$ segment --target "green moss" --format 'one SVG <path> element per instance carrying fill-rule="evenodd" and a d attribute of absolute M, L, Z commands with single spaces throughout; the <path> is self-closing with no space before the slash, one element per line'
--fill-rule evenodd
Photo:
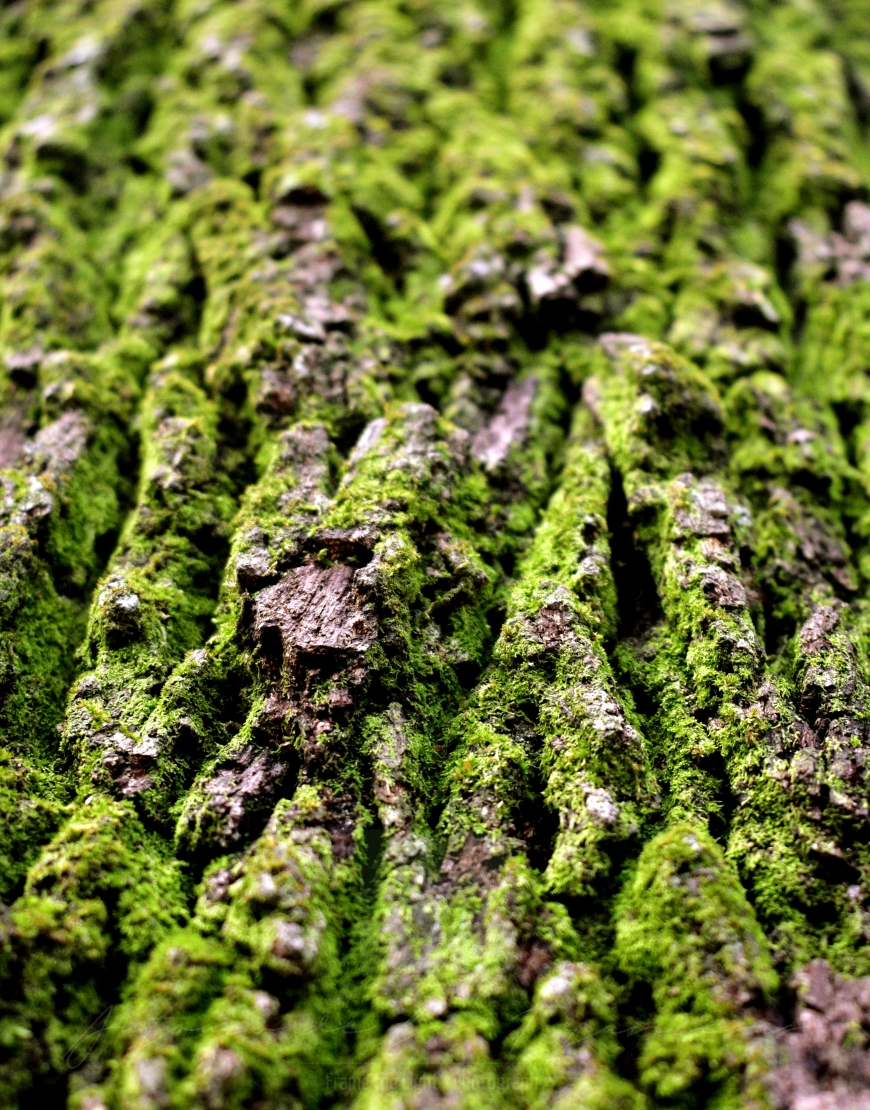
<path fill-rule="evenodd" d="M 67 809 L 58 799 L 63 798 L 65 785 L 60 777 L 49 773 L 34 771 L 6 750 L 0 753 L 0 824 L 3 848 L 0 858 L 0 898 L 7 903 L 18 892 L 30 865 L 36 856 L 39 846 L 49 840 L 63 820 Z"/>
<path fill-rule="evenodd" d="M 132 996 L 113 1017 L 110 1031 L 123 1055 L 112 1082 L 121 1100 L 133 1102 L 157 1089 L 168 1106 L 189 1106 L 218 1086 L 227 1105 L 244 1106 L 252 1097 L 278 1101 L 291 1095 L 306 1105 L 315 1105 L 323 1093 L 330 1060 L 343 1036 L 335 998 L 340 988 L 339 933 L 348 883 L 353 884 L 355 868 L 334 859 L 319 790 L 303 786 L 290 801 L 280 802 L 255 847 L 243 858 L 218 861 L 207 875 L 193 921 L 185 931 L 168 936 L 141 971 Z"/>
<path fill-rule="evenodd" d="M 530 0 L 495 7 L 372 0 L 345 5 L 33 2 L 0 15 L 2 456 L 0 543 L 0 823 L 4 836 L 0 897 L 12 899 L 3 940 L 7 1101 L 70 1096 L 72 1105 L 363 1105 L 439 1097 L 463 1106 L 736 1106 L 759 1101 L 778 989 L 772 970 L 823 954 L 852 975 L 866 972 L 864 737 L 867 729 L 865 299 L 859 198 L 865 194 L 863 17 L 850 2 L 716 5 Z M 343 577 L 361 646 L 338 647 L 305 628 L 312 605 Z M 641 1038 L 638 1090 L 622 1080 L 625 1021 Z M 192 917 L 178 856 L 203 880 Z M 582 386 L 584 399 L 566 445 L 567 411 Z"/>
<path fill-rule="evenodd" d="M 699 378 L 641 340 L 604 340 L 617 372 L 615 381 L 601 383 L 599 412 L 638 523 L 636 533 L 651 562 L 664 619 L 635 649 L 629 667 L 648 696 L 660 704 L 649 730 L 671 783 L 666 805 L 674 817 L 708 820 L 716 835 L 727 836 L 729 857 L 736 863 L 766 928 L 773 928 L 779 959 L 789 963 L 807 958 L 812 918 L 824 912 L 834 919 L 816 935 L 832 941 L 841 929 L 850 928 L 851 906 L 844 877 L 835 881 L 818 858 L 840 820 L 835 812 L 822 813 L 814 807 L 817 769 L 801 740 L 805 728 L 790 700 L 790 685 L 773 677 L 752 621 L 746 589 L 739 577 L 738 550 L 752 535 L 750 515 L 718 481 L 682 474 L 667 481 L 652 481 L 651 469 L 681 471 L 695 449 L 702 452 L 699 469 L 713 468 L 717 460 L 716 440 L 697 438 L 694 450 L 678 432 L 692 432 L 687 420 L 699 404 Z M 651 439 L 638 412 L 654 416 L 674 405 L 667 426 L 673 440 Z M 736 804 L 730 819 L 722 809 L 722 778 Z M 667 382 L 667 394 L 654 393 L 648 383 Z M 762 520 L 763 536 L 770 536 L 770 522 Z"/>
<path fill-rule="evenodd" d="M 118 788 L 128 798 L 144 792 L 143 803 L 152 820 L 166 820 L 167 809 L 186 778 L 170 751 L 153 750 L 156 738 L 150 740 L 149 719 L 157 704 L 156 695 L 174 665 L 200 644 L 214 606 L 213 581 L 227 546 L 229 523 L 234 510 L 232 483 L 218 463 L 217 411 L 196 381 L 196 363 L 189 367 L 172 354 L 152 370 L 142 412 L 143 455 L 140 490 L 136 510 L 127 523 L 106 578 L 99 584 L 81 657 L 92 671 L 80 680 L 64 736 L 84 791 Z M 106 736 L 106 728 L 118 729 L 120 749 Z M 154 762 L 161 782 L 159 787 L 147 772 Z M 196 760 L 196 752 L 189 752 L 187 761 Z"/>
<path fill-rule="evenodd" d="M 4 513 L 5 574 L 3 736 L 16 755 L 32 764 L 22 782 L 51 781 L 57 762 L 56 727 L 74 668 L 74 651 L 85 629 L 86 601 L 116 537 L 133 488 L 130 425 L 144 372 L 155 351 L 132 337 L 115 341 L 109 312 L 118 257 L 110 251 L 96 258 L 89 232 L 111 218 L 123 187 L 123 163 L 133 121 L 154 71 L 166 30 L 166 8 L 160 4 L 132 11 L 119 4 L 103 4 L 94 12 L 70 3 L 57 12 L 36 4 L 20 14 L 21 49 L 47 58 L 31 73 L 29 88 L 3 138 L 9 172 L 4 181 L 2 207 L 0 342 L 4 359 L 4 429 L 7 497 Z M 32 839 L 21 858 L 32 857 L 41 837 L 33 825 Z M 10 860 L 13 873 L 20 878 L 21 861 Z M 43 804 L 35 788 L 34 807 Z"/>
<path fill-rule="evenodd" d="M 758 1079 L 770 1067 L 769 1048 L 760 1037 L 753 1045 L 753 1025 L 765 1021 L 765 1009 L 778 984 L 767 945 L 737 874 L 705 829 L 687 822 L 677 822 L 646 845 L 617 902 L 615 957 L 630 982 L 649 984 L 655 1009 L 651 1029 L 642 1036 L 638 1064 L 642 1085 L 668 1105 L 692 1105 L 699 1089 L 718 1106 L 742 1106 L 747 1099 L 764 1097 Z"/>
<path fill-rule="evenodd" d="M 640 741 L 617 698 L 599 634 L 614 630 L 613 585 L 608 568 L 604 515 L 609 480 L 600 446 L 589 439 L 588 415 L 579 413 L 562 484 L 548 508 L 508 600 L 508 618 L 496 644 L 492 663 L 451 731 L 454 751 L 445 767 L 446 805 L 437 830 L 447 852 L 437 870 L 426 830 L 413 821 L 408 755 L 381 754 L 375 782 L 388 843 L 377 907 L 379 965 L 368 991 L 375 1012 L 395 1021 L 371 1061 L 359 1104 L 372 1106 L 384 1092 L 429 1085 L 469 1106 L 499 1105 L 513 1084 L 520 1105 L 535 1105 L 560 1085 L 563 1067 L 579 1047 L 569 1027 L 564 1055 L 539 1077 L 537 1061 L 561 1036 L 561 1031 L 544 1032 L 529 1018 L 517 1043 L 516 1075 L 501 1070 L 487 1046 L 511 1029 L 528 1003 L 525 958 L 543 963 L 577 957 L 580 943 L 562 906 L 545 901 L 547 889 L 590 896 L 610 869 L 609 851 L 637 834 L 649 808 L 652 784 Z M 532 808 L 538 776 L 544 780 L 543 799 L 559 815 L 560 829 L 545 876 L 530 867 L 523 837 L 533 835 Z M 576 1088 L 593 1097 L 633 1098 L 609 1071 L 607 1054 L 588 1058 L 589 1074 Z"/>
<path fill-rule="evenodd" d="M 363 550 L 350 563 L 366 608 L 377 619 L 375 640 L 334 663 L 326 676 L 281 627 L 285 654 L 275 662 L 271 642 L 260 634 L 245 683 L 251 709 L 247 722 L 201 773 L 187 798 L 179 825 L 183 849 L 210 858 L 223 846 L 249 839 L 271 794 L 247 801 L 241 786 L 230 785 L 234 767 L 252 766 L 253 751 L 267 783 L 286 772 L 262 747 L 264 737 L 280 738 L 280 759 L 300 764 L 300 785 L 289 808 L 280 803 L 246 855 L 212 864 L 189 936 L 216 933 L 225 955 L 213 966 L 201 1025 L 186 1024 L 182 1013 L 164 1029 L 167 1096 L 182 1105 L 200 1085 L 218 1081 L 229 1099 L 264 1096 L 276 1086 L 292 1084 L 306 1103 L 347 1072 L 340 1005 L 352 1005 L 354 990 L 338 960 L 339 946 L 361 911 L 365 831 L 370 822 L 363 795 L 367 763 L 393 736 L 409 766 L 400 775 L 425 808 L 431 795 L 434 738 L 461 693 L 454 668 L 476 664 L 489 636 L 485 621 L 496 573 L 481 560 L 480 547 L 492 547 L 484 476 L 467 460 L 467 445 L 426 406 L 405 404 L 368 427 L 331 500 L 328 495 L 330 447 L 322 426 L 299 425 L 280 439 L 273 461 L 244 507 L 235 556 L 240 591 L 228 590 L 220 626 L 235 639 L 243 616 L 255 558 L 260 582 L 271 579 L 270 567 L 309 550 L 313 577 L 347 567 L 344 545 L 355 535 Z M 156 1050 L 133 1039 L 134 1016 L 118 1020 L 126 1048 L 117 1089 L 127 1091 L 141 1055 Z M 220 791 L 236 790 L 243 816 L 241 824 L 222 806 Z M 237 1062 L 231 1073 L 210 1080 L 217 1059 L 228 1051 Z M 337 1028 L 312 1040 L 311 1027 L 335 1020 Z M 274 893 L 283 883 L 296 884 L 308 876 L 297 895 Z M 296 711 L 282 719 L 271 706 L 281 701 Z M 249 951 L 249 971 L 242 975 L 238 952 Z M 274 860 L 274 881 L 263 877 L 268 858 Z M 254 513 L 258 529 L 251 535 L 246 514 Z M 263 994 L 276 975 L 287 982 Z"/>
<path fill-rule="evenodd" d="M 158 689 L 174 663 L 202 641 L 201 623 L 211 612 L 210 573 L 233 506 L 227 482 L 216 465 L 216 413 L 200 389 L 172 355 L 152 371 L 143 414 L 144 463 L 137 509 L 128 521 L 106 579 L 98 587 L 81 656 L 93 669 L 78 681 L 61 736 L 79 786 L 79 805 L 61 831 L 29 868 L 24 894 L 12 905 L 4 968 L 23 995 L 17 1006 L 10 995 L 10 1020 L 20 1032 L 10 1044 L 10 1093 L 53 1072 L 62 1074 L 94 1021 L 110 1002 L 127 963 L 136 961 L 185 910 L 178 866 L 169 860 L 165 844 L 143 827 L 129 798 L 152 823 L 166 820 L 166 810 L 185 782 L 185 768 L 162 736 L 148 731 Z M 57 1008 L 56 1027 L 43 1020 L 40 1007 L 56 997 L 70 1000 Z"/>
<path fill-rule="evenodd" d="M 565 962 L 557 964 L 537 985 L 533 1004 L 520 1026 L 507 1040 L 509 1054 L 516 1057 L 510 1080 L 511 1093 L 518 1105 L 533 1110 L 552 1106 L 558 1110 L 580 1104 L 593 1110 L 633 1110 L 644 1105 L 644 1099 L 629 1083 L 613 1074 L 609 1067 L 619 1052 L 614 1029 L 616 1014 L 614 997 L 596 971 L 589 965 Z"/>
<path fill-rule="evenodd" d="M 840 59 L 824 45 L 826 19 L 823 10 L 813 5 L 784 4 L 758 15 L 754 22 L 761 46 L 747 81 L 747 91 L 768 124 L 769 139 L 762 174 L 764 183 L 763 218 L 776 231 L 778 221 L 796 212 L 819 213 L 834 207 L 860 188 L 861 176 L 853 161 L 852 148 L 857 137 L 855 120 Z"/>
<path fill-rule="evenodd" d="M 3 1010 L 3 1098 L 13 1105 L 21 1092 L 48 1075 L 69 1069 L 93 1023 L 106 1006 L 100 984 L 115 978 L 117 962 L 139 958 L 184 911 L 179 868 L 142 829 L 130 805 L 95 797 L 68 822 L 29 872 L 24 892 L 10 911 L 7 930 L 16 940 L 14 947 L 3 945 L 2 974 L 5 982 Z"/>

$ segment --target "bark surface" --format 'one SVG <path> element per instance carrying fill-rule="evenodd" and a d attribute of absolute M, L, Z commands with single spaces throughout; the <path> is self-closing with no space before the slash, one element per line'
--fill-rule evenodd
<path fill-rule="evenodd" d="M 0 6 L 0 1105 L 111 1110 L 870 1110 L 870 11 L 865 0 L 28 0 Z"/>

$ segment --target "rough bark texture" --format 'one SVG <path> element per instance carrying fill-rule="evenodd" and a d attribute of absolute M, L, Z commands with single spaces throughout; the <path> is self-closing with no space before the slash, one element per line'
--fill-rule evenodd
<path fill-rule="evenodd" d="M 870 9 L 865 0 L 298 0 L 26 0 L 0 9 L 0 1106 L 117 1110 L 870 1110 Z"/>

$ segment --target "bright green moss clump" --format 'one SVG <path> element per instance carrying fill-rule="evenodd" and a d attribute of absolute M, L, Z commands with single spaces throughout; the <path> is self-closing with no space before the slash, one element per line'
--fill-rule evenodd
<path fill-rule="evenodd" d="M 771 1046 L 760 1035 L 753 1044 L 754 1026 L 764 1025 L 777 982 L 764 939 L 735 872 L 729 867 L 719 846 L 699 826 L 678 822 L 646 845 L 616 905 L 616 955 L 620 967 L 632 980 L 650 984 L 656 1015 L 652 1028 L 643 1036 L 638 1067 L 642 1084 L 666 1102 L 690 1104 L 685 1095 L 703 1086 L 717 1090 L 715 1106 L 745 1106 L 747 1097 L 764 1097 L 758 1079 L 770 1065 Z"/>

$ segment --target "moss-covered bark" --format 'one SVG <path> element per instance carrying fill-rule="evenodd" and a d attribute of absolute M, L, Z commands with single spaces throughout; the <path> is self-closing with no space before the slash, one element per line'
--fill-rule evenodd
<path fill-rule="evenodd" d="M 94 4 L 27 1 L 0 9 L 0 880 L 0 1102 L 97 1110 L 217 1108 L 793 1110 L 866 1101 L 870 878 L 868 583 L 870 579 L 870 206 L 868 17 L 858 0 L 521 0 L 517 3 L 101 0 Z"/>

